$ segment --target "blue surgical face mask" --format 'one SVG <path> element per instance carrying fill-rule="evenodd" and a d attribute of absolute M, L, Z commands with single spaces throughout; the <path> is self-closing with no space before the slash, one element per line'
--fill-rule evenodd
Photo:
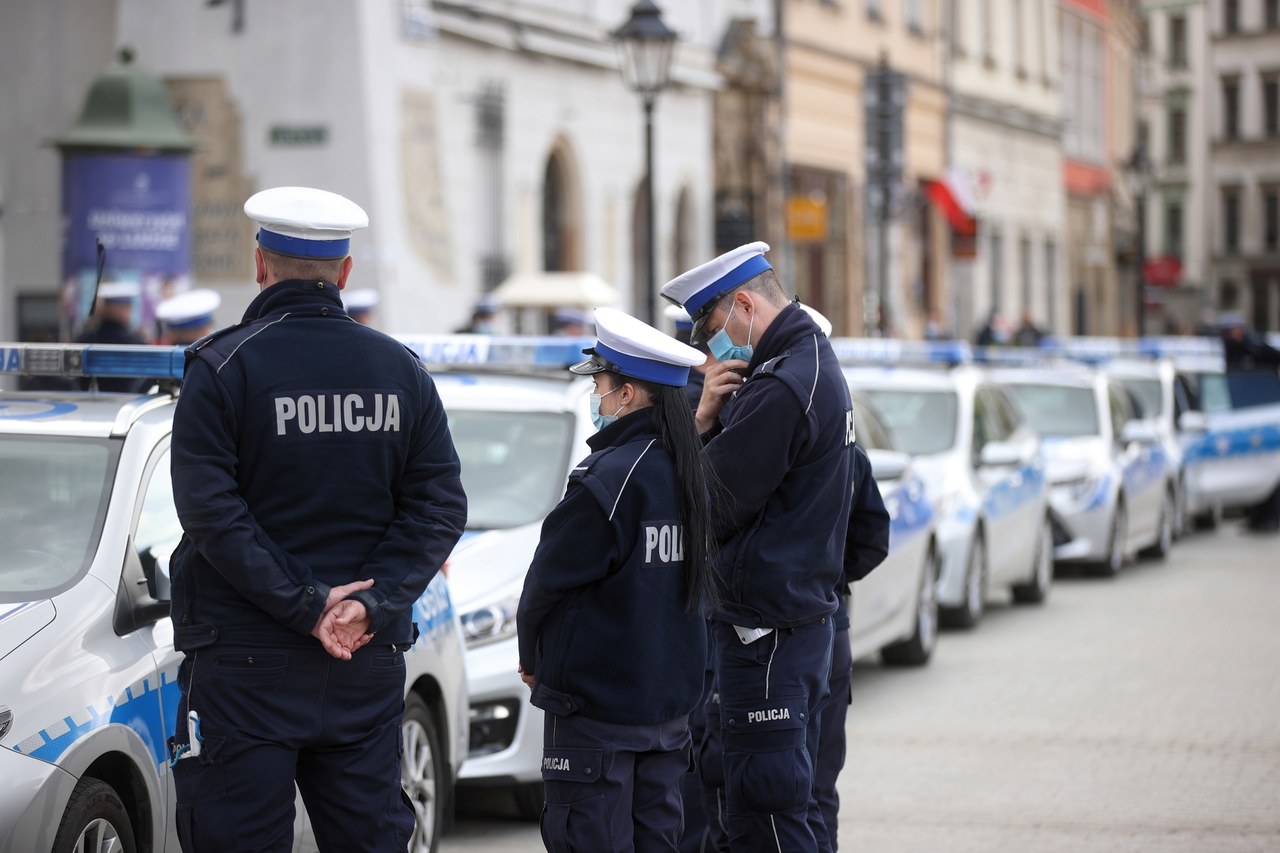
<path fill-rule="evenodd" d="M 598 430 L 602 429 L 616 421 L 626 404 L 620 406 L 616 412 L 612 415 L 605 415 L 600 412 L 600 408 L 603 397 L 608 396 L 618 390 L 621 386 L 615 388 L 603 395 L 596 393 L 590 394 L 590 410 L 592 422 Z"/>
<path fill-rule="evenodd" d="M 750 343 L 754 320 L 754 314 L 750 321 L 746 345 L 734 345 L 727 332 L 727 327 L 736 304 L 736 300 L 731 306 L 721 329 L 707 341 L 707 346 L 714 358 L 721 362 L 731 359 L 741 359 L 749 362 L 753 354 L 753 347 Z"/>

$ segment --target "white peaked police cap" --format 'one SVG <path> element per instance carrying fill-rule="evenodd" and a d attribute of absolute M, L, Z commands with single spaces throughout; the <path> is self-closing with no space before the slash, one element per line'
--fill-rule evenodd
<path fill-rule="evenodd" d="M 135 282 L 103 282 L 97 288 L 97 297 L 105 302 L 129 302 L 141 295 L 141 286 Z"/>
<path fill-rule="evenodd" d="M 589 375 L 605 371 L 612 371 L 633 378 L 678 387 L 687 385 L 689 369 L 704 362 L 706 355 L 672 338 L 664 333 L 621 311 L 609 308 L 599 308 L 594 311 L 597 341 L 593 347 L 583 350 L 592 357 L 572 366 L 569 370 L 580 375 Z"/>
<path fill-rule="evenodd" d="M 664 314 L 674 325 L 677 331 L 688 332 L 692 330 L 693 323 L 688 313 L 682 306 L 676 305 L 669 305 L 664 308 Z"/>
<path fill-rule="evenodd" d="M 278 187 L 256 193 L 245 202 L 244 212 L 261 227 L 256 238 L 263 249 L 291 257 L 323 259 L 343 258 L 349 254 L 350 238 L 353 232 L 368 227 L 368 216 L 360 206 L 341 195 L 318 189 L 302 187 Z"/>
<path fill-rule="evenodd" d="M 221 296 L 213 290 L 200 288 L 180 293 L 163 300 L 156 306 L 155 317 L 167 328 L 172 329 L 196 328 L 213 322 L 214 313 L 221 303 Z"/>
<path fill-rule="evenodd" d="M 680 275 L 663 286 L 660 293 L 663 297 L 683 307 L 689 315 L 693 324 L 691 340 L 697 343 L 701 337 L 701 327 L 720 298 L 747 281 L 773 268 L 764 255 L 770 248 L 767 243 L 757 241 L 733 249 Z"/>
<path fill-rule="evenodd" d="M 824 336 L 829 337 L 833 327 L 831 321 L 823 314 L 810 306 L 802 303 L 798 303 L 800 308 L 818 325 Z"/>
<path fill-rule="evenodd" d="M 380 297 L 379 292 L 371 288 L 362 288 L 342 292 L 342 298 L 344 307 L 348 314 L 368 313 L 379 303 Z"/>

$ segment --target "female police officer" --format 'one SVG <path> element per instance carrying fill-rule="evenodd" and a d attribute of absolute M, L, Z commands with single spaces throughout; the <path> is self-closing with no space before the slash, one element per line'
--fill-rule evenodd
<path fill-rule="evenodd" d="M 546 794 L 541 833 L 549 850 L 675 850 L 683 817 L 678 784 L 688 767 L 688 715 L 701 698 L 707 634 L 701 610 L 712 592 L 708 509 L 699 440 L 683 392 L 690 368 L 704 360 L 703 354 L 616 310 L 597 309 L 598 340 L 587 359 L 570 370 L 594 378 L 592 413 L 599 432 L 587 441 L 593 452 L 572 471 L 564 498 L 543 524 L 541 541 L 527 576 L 517 615 L 521 672 L 532 691 L 532 703 L 545 711 L 543 772 Z"/>

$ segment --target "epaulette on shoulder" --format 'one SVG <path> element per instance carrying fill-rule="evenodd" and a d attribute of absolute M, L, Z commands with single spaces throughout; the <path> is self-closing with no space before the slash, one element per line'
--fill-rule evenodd
<path fill-rule="evenodd" d="M 755 369 L 752 374 L 752 378 L 759 376 L 766 376 L 773 375 L 777 367 L 790 353 L 785 352 L 764 362 Z"/>

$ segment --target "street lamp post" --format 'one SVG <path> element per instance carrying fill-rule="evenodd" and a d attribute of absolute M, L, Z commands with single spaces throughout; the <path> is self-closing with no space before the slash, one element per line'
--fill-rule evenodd
<path fill-rule="evenodd" d="M 670 72 L 676 35 L 662 20 L 660 10 L 652 0 L 640 0 L 631 9 L 630 18 L 612 35 L 621 53 L 623 72 L 628 86 L 641 96 L 644 111 L 645 187 L 645 221 L 646 265 L 644 281 L 644 320 L 651 325 L 655 325 L 655 274 L 656 256 L 653 151 L 653 109 L 658 95 L 670 83 Z"/>
<path fill-rule="evenodd" d="M 1147 184 L 1151 168 L 1151 164 L 1144 145 L 1140 140 L 1129 159 L 1125 165 L 1134 199 L 1135 217 L 1135 283 L 1136 331 L 1139 338 L 1145 336 L 1145 317 L 1146 307 L 1145 292 L 1146 230 L 1145 201 Z"/>

